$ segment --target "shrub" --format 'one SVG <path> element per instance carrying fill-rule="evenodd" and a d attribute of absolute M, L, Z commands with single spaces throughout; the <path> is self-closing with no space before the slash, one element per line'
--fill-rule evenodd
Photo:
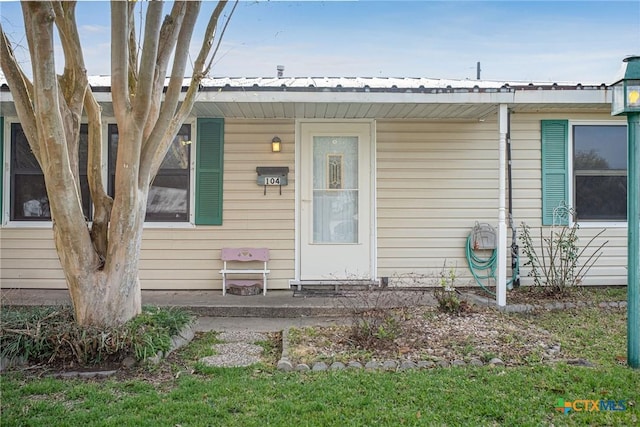
<path fill-rule="evenodd" d="M 564 295 L 571 289 L 582 282 L 588 272 L 602 254 L 601 250 L 609 241 L 604 242 L 597 246 L 587 257 L 587 251 L 591 248 L 595 240 L 606 230 L 602 230 L 589 240 L 581 250 L 578 245 L 578 225 L 575 221 L 572 226 L 553 226 L 548 229 L 548 235 L 544 235 L 544 230 L 540 229 L 539 246 L 541 250 L 539 255 L 527 224 L 522 223 L 520 240 L 523 244 L 523 252 L 527 260 L 523 265 L 530 268 L 529 276 L 533 277 L 534 285 L 543 288 L 549 295 Z M 574 213 L 572 209 L 566 208 L 573 218 Z"/>
<path fill-rule="evenodd" d="M 438 285 L 434 290 L 434 296 L 438 304 L 438 310 L 444 313 L 459 315 L 468 309 L 467 303 L 459 298 L 459 294 L 455 287 L 455 282 L 457 278 L 457 271 L 456 267 L 449 267 L 447 270 L 446 259 L 441 270 Z"/>
<path fill-rule="evenodd" d="M 341 305 L 349 310 L 351 319 L 351 329 L 350 338 L 356 346 L 366 349 L 391 346 L 401 331 L 401 323 L 408 314 L 408 308 L 420 305 L 423 297 L 424 292 L 412 290 L 411 291 L 396 289 L 369 289 L 361 291 L 355 291 L 337 300 Z"/>
<path fill-rule="evenodd" d="M 193 320 L 192 316 L 184 310 L 173 308 L 155 308 L 145 307 L 142 314 L 121 326 L 106 329 L 89 326 L 80 326 L 75 323 L 71 306 L 59 307 L 27 307 L 15 308 L 3 307 L 0 331 L 0 356 L 11 361 L 21 360 L 39 364 L 58 364 L 64 366 L 81 366 L 94 365 L 107 362 L 118 362 L 128 355 L 134 355 L 138 361 L 153 355 L 160 351 L 167 351 L 171 343 L 171 337 Z"/>

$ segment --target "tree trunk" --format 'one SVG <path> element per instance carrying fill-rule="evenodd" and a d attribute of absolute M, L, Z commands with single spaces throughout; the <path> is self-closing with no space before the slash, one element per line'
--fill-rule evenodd
<path fill-rule="evenodd" d="M 122 324 L 134 317 L 141 312 L 141 291 L 139 279 L 139 257 L 146 202 L 146 196 L 140 202 L 133 217 L 134 221 L 111 225 L 120 235 L 119 244 L 111 245 L 107 263 L 104 268 L 96 268 L 86 269 L 83 263 L 70 262 L 69 245 L 64 244 L 65 236 L 59 232 L 54 222 L 54 237 L 69 289 L 77 322 L 82 325 L 113 326 Z"/>

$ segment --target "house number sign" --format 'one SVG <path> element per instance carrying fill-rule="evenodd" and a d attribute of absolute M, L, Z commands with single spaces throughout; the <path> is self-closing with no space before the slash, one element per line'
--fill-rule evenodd
<path fill-rule="evenodd" d="M 264 178 L 263 176 L 264 182 L 263 186 L 264 185 L 282 185 L 282 177 L 278 176 L 265 176 Z"/>
<path fill-rule="evenodd" d="M 266 196 L 266 190 L 267 186 L 280 186 L 280 195 L 282 190 L 281 187 L 288 185 L 288 177 L 289 167 L 256 167 L 257 177 L 257 184 L 264 187 L 264 193 Z"/>

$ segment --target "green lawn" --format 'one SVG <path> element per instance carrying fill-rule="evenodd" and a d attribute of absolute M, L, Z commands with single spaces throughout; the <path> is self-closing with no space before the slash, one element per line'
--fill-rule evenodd
<path fill-rule="evenodd" d="M 35 377 L 14 372 L 2 375 L 1 425 L 56 426 L 306 426 L 443 425 L 452 426 L 541 425 L 630 426 L 639 424 L 637 404 L 640 400 L 640 371 L 621 366 L 617 358 L 626 355 L 625 311 L 619 310 L 605 311 L 591 309 L 573 312 L 547 313 L 528 318 L 533 322 L 557 334 L 568 356 L 585 358 L 597 364 L 597 369 L 562 364 L 512 368 L 494 367 L 443 368 L 398 373 L 353 371 L 311 373 L 281 373 L 268 366 L 229 369 L 219 368 L 200 369 L 190 365 L 194 348 L 183 350 L 186 357 L 178 364 L 165 368 L 174 375 L 124 380 L 63 380 Z M 554 410 L 559 398 L 566 401 L 587 400 L 623 401 L 625 410 L 561 413 Z"/>

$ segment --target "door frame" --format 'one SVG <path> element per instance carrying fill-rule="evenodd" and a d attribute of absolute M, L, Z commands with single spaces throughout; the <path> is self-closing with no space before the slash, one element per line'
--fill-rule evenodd
<path fill-rule="evenodd" d="M 376 169 L 376 121 L 372 119 L 367 120 L 329 119 L 297 119 L 295 123 L 295 171 L 294 175 L 295 179 L 295 212 L 294 216 L 295 226 L 294 234 L 295 246 L 295 260 L 294 277 L 293 281 L 299 282 L 301 277 L 301 202 L 302 127 L 305 124 L 326 124 L 328 125 L 338 123 L 342 124 L 346 123 L 351 124 L 368 124 L 370 133 L 369 185 L 370 215 L 369 219 L 371 226 L 369 232 L 369 238 L 370 242 L 369 247 L 370 269 L 369 273 L 371 280 L 377 280 L 377 200 L 376 196 L 377 192 Z"/>

